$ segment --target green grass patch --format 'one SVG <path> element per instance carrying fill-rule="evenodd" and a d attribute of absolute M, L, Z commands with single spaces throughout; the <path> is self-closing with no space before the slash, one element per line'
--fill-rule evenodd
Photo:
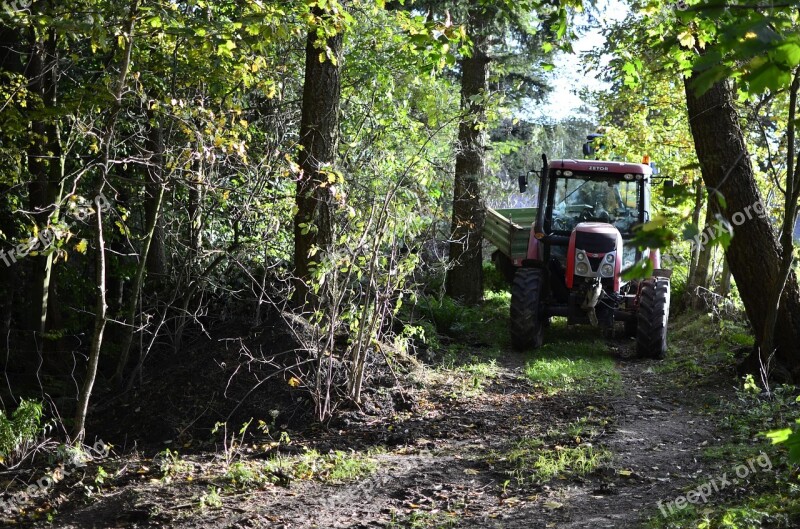
<path fill-rule="evenodd" d="M 509 449 L 502 453 L 494 452 L 490 455 L 488 462 L 501 468 L 519 485 L 524 485 L 530 483 L 543 483 L 556 478 L 568 478 L 587 475 L 602 465 L 611 461 L 611 453 L 605 449 L 596 447 L 590 444 L 580 444 L 576 446 L 546 445 L 542 439 L 532 438 L 525 438 L 514 443 Z"/>
<path fill-rule="evenodd" d="M 378 464 L 374 457 L 356 452 L 337 451 L 326 454 L 321 454 L 315 450 L 309 450 L 302 454 L 295 456 L 277 456 L 267 461 L 264 465 L 264 469 L 272 476 L 285 476 L 290 479 L 299 480 L 311 480 L 329 483 L 336 483 L 356 480 L 370 475 L 378 468 Z"/>
<path fill-rule="evenodd" d="M 695 385 L 699 381 L 705 380 L 711 375 L 719 373 L 721 369 L 732 369 L 737 360 L 737 353 L 744 348 L 752 347 L 755 339 L 743 324 L 732 320 L 722 320 L 715 318 L 712 314 L 688 311 L 671 319 L 669 338 L 669 353 L 666 359 L 653 367 L 657 373 L 673 376 L 673 382 L 685 386 Z"/>
<path fill-rule="evenodd" d="M 621 378 L 615 367 L 615 361 L 597 334 L 597 329 L 587 329 L 568 328 L 561 322 L 554 322 L 547 337 L 548 342 L 534 353 L 535 358 L 527 362 L 524 371 L 526 376 L 538 387 L 551 394 L 567 391 L 594 391 L 615 392 L 621 390 Z M 563 339 L 567 333 L 578 334 L 578 338 Z"/>
<path fill-rule="evenodd" d="M 401 515 L 396 512 L 392 514 L 392 518 L 388 526 L 391 529 L 449 529 L 455 527 L 458 521 L 458 517 L 453 513 L 441 511 L 426 511 L 418 510 L 405 515 Z"/>

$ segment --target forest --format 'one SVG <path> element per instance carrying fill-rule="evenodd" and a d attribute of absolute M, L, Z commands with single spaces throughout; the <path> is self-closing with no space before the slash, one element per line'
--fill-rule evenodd
<path fill-rule="evenodd" d="M 796 255 L 800 166 L 800 3 L 753 0 L 677 0 L 0 0 L 0 333 L 4 342 L 0 388 L 0 524 L 27 527 L 376 527 L 399 528 L 502 527 L 792 528 L 800 526 L 800 293 Z M 594 187 L 631 191 L 618 201 L 625 228 L 597 203 L 571 205 L 573 175 L 564 159 Z M 612 228 L 619 253 L 583 253 L 575 241 Z M 610 278 L 580 281 L 584 256 L 607 263 Z M 584 209 L 568 229 L 570 207 Z"/>

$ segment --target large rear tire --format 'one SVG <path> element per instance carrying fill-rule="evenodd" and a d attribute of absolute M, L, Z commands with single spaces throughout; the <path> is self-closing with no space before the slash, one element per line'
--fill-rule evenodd
<path fill-rule="evenodd" d="M 510 330 L 512 345 L 517 350 L 535 349 L 541 346 L 543 342 L 543 331 L 544 327 L 540 311 L 540 301 L 543 284 L 543 270 L 536 268 L 521 268 L 516 271 L 512 284 L 511 293 L 510 320 Z"/>
<path fill-rule="evenodd" d="M 670 304 L 670 279 L 661 277 L 645 279 L 641 284 L 639 307 L 637 318 L 637 354 L 642 357 L 662 359 L 667 355 L 667 326 Z"/>

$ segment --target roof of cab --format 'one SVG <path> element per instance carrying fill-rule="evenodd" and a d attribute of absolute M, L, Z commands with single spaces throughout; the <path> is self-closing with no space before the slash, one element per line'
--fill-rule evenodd
<path fill-rule="evenodd" d="M 601 171 L 611 173 L 624 173 L 642 174 L 647 176 L 652 175 L 652 168 L 648 165 L 642 164 L 621 162 L 598 160 L 585 160 L 565 159 L 563 160 L 553 160 L 548 163 L 550 169 L 560 169 L 585 172 L 594 172 Z"/>

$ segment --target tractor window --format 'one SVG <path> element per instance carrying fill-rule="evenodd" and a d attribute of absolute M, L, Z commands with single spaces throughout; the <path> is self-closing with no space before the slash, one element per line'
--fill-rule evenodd
<path fill-rule="evenodd" d="M 556 179 L 554 190 L 552 230 L 570 232 L 580 222 L 592 221 L 605 222 L 615 225 L 625 237 L 631 233 L 633 227 L 639 220 L 640 205 L 639 182 L 606 177 L 576 176 L 568 178 L 564 177 Z"/>

